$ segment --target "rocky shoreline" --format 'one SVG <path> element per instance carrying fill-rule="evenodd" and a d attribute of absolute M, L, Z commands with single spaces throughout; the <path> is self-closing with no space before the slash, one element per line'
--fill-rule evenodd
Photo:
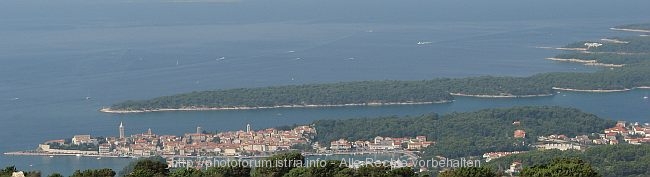
<path fill-rule="evenodd" d="M 573 58 L 569 59 L 561 58 L 545 58 L 548 60 L 564 62 L 568 62 L 581 63 L 585 65 L 592 66 L 614 67 L 622 67 L 625 65 L 623 64 L 614 64 L 600 63 L 596 61 L 598 60 L 593 60 L 577 59 Z"/>
<path fill-rule="evenodd" d="M 290 108 L 311 108 L 334 107 L 338 107 L 361 106 L 378 106 L 401 105 L 411 105 L 434 104 L 448 103 L 453 102 L 450 100 L 443 100 L 445 101 L 425 102 L 401 102 L 379 103 L 369 103 L 347 104 L 325 105 L 287 105 L 271 106 L 249 107 L 244 106 L 234 107 L 212 107 L 214 108 L 206 107 L 198 107 L 176 108 L 148 109 L 138 110 L 116 110 L 109 108 L 103 108 L 99 110 L 100 112 L 121 114 L 132 113 L 160 112 L 183 111 L 211 111 L 234 110 L 246 110 L 267 109 Z"/>
<path fill-rule="evenodd" d="M 619 92 L 630 91 L 636 89 L 650 89 L 650 86 L 642 86 L 638 87 L 621 89 L 610 89 L 606 90 L 600 89 L 595 90 L 591 89 L 592 90 L 586 89 L 578 89 L 566 88 L 556 87 L 552 87 L 552 89 L 557 90 L 567 91 L 582 92 L 602 93 Z"/>
<path fill-rule="evenodd" d="M 453 96 L 473 97 L 480 98 L 521 98 L 538 97 L 553 96 L 553 94 L 546 94 L 528 95 L 514 95 L 510 94 L 496 95 L 475 95 L 471 94 L 453 93 L 449 93 Z"/>
<path fill-rule="evenodd" d="M 650 33 L 650 30 L 635 29 L 621 28 L 609 28 L 612 30 L 620 31 L 635 32 Z"/>

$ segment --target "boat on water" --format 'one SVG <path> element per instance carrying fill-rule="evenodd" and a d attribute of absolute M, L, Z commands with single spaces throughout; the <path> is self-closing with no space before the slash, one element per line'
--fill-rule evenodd
<path fill-rule="evenodd" d="M 103 159 L 100 157 L 95 158 L 98 160 Z"/>
<path fill-rule="evenodd" d="M 644 96 L 643 99 L 648 99 L 648 96 Z"/>
<path fill-rule="evenodd" d="M 421 41 L 416 44 L 420 45 L 430 44 L 433 42 L 427 41 Z"/>
<path fill-rule="evenodd" d="M 51 158 L 55 157 L 51 155 L 52 156 L 48 156 Z"/>
<path fill-rule="evenodd" d="M 75 156 L 80 157 L 83 155 L 81 154 L 75 154 Z"/>

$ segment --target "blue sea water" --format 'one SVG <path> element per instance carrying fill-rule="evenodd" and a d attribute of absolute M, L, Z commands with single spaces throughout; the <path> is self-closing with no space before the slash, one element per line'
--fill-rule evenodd
<path fill-rule="evenodd" d="M 334 1 L 254 0 L 176 2 L 156 0 L 136 0 L 126 1 L 90 0 L 32 1 L 0 0 L 0 117 L 0 152 L 34 149 L 37 144 L 49 139 L 57 139 L 80 134 L 99 136 L 116 136 L 119 122 L 125 122 L 127 134 L 144 132 L 149 127 L 159 134 L 180 134 L 191 131 L 197 126 L 220 131 L 242 129 L 248 122 L 256 128 L 308 123 L 320 119 L 340 119 L 394 115 L 415 115 L 433 112 L 441 113 L 526 105 L 556 105 L 574 107 L 611 119 L 647 122 L 650 115 L 649 101 L 642 99 L 650 90 L 639 90 L 617 93 L 562 93 L 552 97 L 505 99 L 457 98 L 456 102 L 445 104 L 401 106 L 191 112 L 173 112 L 119 115 L 99 113 L 98 109 L 123 100 L 148 98 L 190 91 L 277 85 L 389 79 L 418 80 L 442 77 L 461 77 L 487 75 L 524 76 L 546 72 L 592 72 L 599 68 L 543 60 L 560 52 L 537 47 L 552 46 L 557 47 L 579 40 L 597 40 L 603 37 L 636 34 L 611 31 L 609 27 L 624 24 L 648 22 L 650 2 L 641 0 L 619 1 L 527 1 L 515 0 L 493 1 L 424 1 L 414 0 L 392 1 L 382 0 Z M 71 174 L 73 170 L 106 167 L 120 170 L 130 160 L 104 158 L 0 156 L 0 166 L 14 165 L 23 170 L 40 170 L 45 174 L 56 172 Z M 424 46 L 417 42 L 432 42 Z"/>

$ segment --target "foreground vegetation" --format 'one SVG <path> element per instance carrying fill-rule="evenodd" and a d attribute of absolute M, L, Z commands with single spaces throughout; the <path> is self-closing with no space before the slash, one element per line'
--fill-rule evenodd
<path fill-rule="evenodd" d="M 499 158 L 489 162 L 487 166 L 493 169 L 498 169 L 499 166 L 504 167 L 508 167 L 512 162 L 517 161 L 521 162 L 523 166 L 530 166 L 539 165 L 551 162 L 554 158 L 577 158 L 582 159 L 593 165 L 594 169 L 600 174 L 607 177 L 646 176 L 650 176 L 650 149 L 650 145 L 634 145 L 622 144 L 620 145 L 610 145 L 593 147 L 583 151 L 570 150 L 566 151 L 552 150 L 536 151 Z"/>
<path fill-rule="evenodd" d="M 302 167 L 296 166 L 265 168 L 259 167 L 254 169 L 249 167 L 237 166 L 220 166 L 212 167 L 202 170 L 191 168 L 182 168 L 168 169 L 165 163 L 148 159 L 135 161 L 134 169 L 127 174 L 119 176 L 130 177 L 414 177 L 418 176 L 463 177 L 494 177 L 506 175 L 503 171 L 494 171 L 493 169 L 485 167 L 465 167 L 453 169 L 447 169 L 440 173 L 437 171 L 416 173 L 413 169 L 408 167 L 400 168 L 392 168 L 388 166 L 379 164 L 362 166 L 358 168 L 350 168 L 342 164 L 341 161 L 334 160 L 326 161 L 325 166 Z M 586 177 L 596 177 L 600 175 L 591 165 L 578 158 L 557 158 L 548 163 L 523 168 L 519 175 L 523 177 L 531 176 Z M 117 174 L 111 169 L 90 169 L 83 171 L 77 171 L 69 177 L 113 177 Z M 266 160 L 292 160 L 304 161 L 304 157 L 298 153 L 287 153 L 270 157 Z M 8 167 L 0 172 L 0 177 L 9 177 L 12 173 L 18 171 L 13 167 Z M 25 175 L 32 177 L 40 177 L 40 173 L 36 172 L 32 172 Z M 56 173 L 47 177 L 64 177 Z"/>
<path fill-rule="evenodd" d="M 467 167 L 454 169 L 450 169 L 438 174 L 437 171 L 417 173 L 413 169 L 408 167 L 400 168 L 392 168 L 389 166 L 379 164 L 362 166 L 358 168 L 350 168 L 342 164 L 342 162 L 336 160 L 326 161 L 325 166 L 303 167 L 296 166 L 267 168 L 263 167 L 253 168 L 241 166 L 220 166 L 212 167 L 202 170 L 191 168 L 182 168 L 168 169 L 165 163 L 149 159 L 145 159 L 134 162 L 134 169 L 126 174 L 119 176 L 130 177 L 410 177 L 423 176 L 460 177 L 492 177 L 501 176 L 504 172 L 494 172 L 492 169 L 483 167 Z M 538 165 L 523 169 L 521 176 L 561 176 L 565 177 L 576 176 L 599 176 L 597 172 L 588 164 L 579 159 L 556 159 L 548 164 Z M 113 177 L 117 174 L 111 169 L 91 169 L 83 171 L 77 171 L 69 177 Z M 272 156 L 265 160 L 294 160 L 303 161 L 306 159 L 299 153 L 288 153 Z M 13 167 L 8 167 L 0 172 L 0 177 L 10 177 L 12 173 L 18 171 Z M 40 172 L 30 172 L 25 176 L 34 177 L 40 177 Z M 60 174 L 56 173 L 47 177 L 64 177 Z"/>
<path fill-rule="evenodd" d="M 511 175 L 525 177 L 600 177 L 601 175 L 593 169 L 591 165 L 578 158 L 555 158 L 551 162 L 530 167 L 525 167 L 520 173 L 516 173 Z M 501 171 L 495 173 L 492 169 L 484 167 L 473 167 L 471 168 L 462 168 L 454 169 L 440 173 L 439 177 L 488 177 L 511 176 L 507 174 Z"/>

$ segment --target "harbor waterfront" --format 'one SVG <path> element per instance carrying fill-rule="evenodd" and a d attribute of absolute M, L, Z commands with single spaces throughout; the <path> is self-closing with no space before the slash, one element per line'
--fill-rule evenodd
<path fill-rule="evenodd" d="M 352 156 L 368 154 L 398 153 L 406 155 L 411 159 L 417 159 L 416 151 L 434 144 L 423 136 L 398 138 L 378 137 L 371 141 L 359 141 L 350 143 L 343 139 L 332 142 L 330 147 L 320 145 L 312 139 L 317 133 L 314 127 L 308 126 L 297 126 L 289 130 L 280 130 L 272 128 L 263 129 L 256 131 L 249 123 L 244 130 L 211 133 L 204 131 L 202 127 L 197 127 L 196 132 L 186 133 L 182 136 L 170 135 L 157 135 L 150 129 L 143 133 L 125 136 L 125 125 L 121 122 L 118 128 L 118 136 L 96 137 L 89 135 L 75 135 L 70 139 L 49 140 L 39 144 L 37 149 L 33 150 L 3 153 L 7 155 L 58 156 L 78 156 L 104 158 L 134 158 L 158 156 L 171 160 L 177 158 L 235 158 L 242 159 L 267 157 L 274 154 L 290 151 L 298 150 L 306 156 L 339 155 L 347 155 Z"/>

